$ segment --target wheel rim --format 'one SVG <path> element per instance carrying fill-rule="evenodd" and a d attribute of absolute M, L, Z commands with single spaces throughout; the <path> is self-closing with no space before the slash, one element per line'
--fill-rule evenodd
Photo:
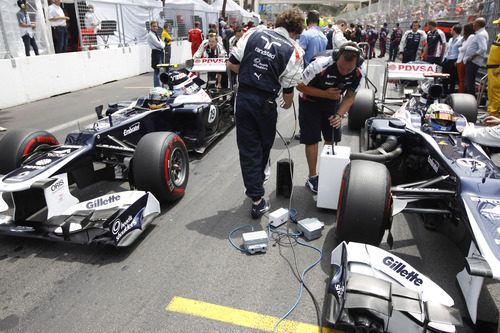
<path fill-rule="evenodd" d="M 171 153 L 170 166 L 170 178 L 176 187 L 181 187 L 185 180 L 187 172 L 187 162 L 185 156 L 183 152 L 180 148 L 176 147 Z"/>

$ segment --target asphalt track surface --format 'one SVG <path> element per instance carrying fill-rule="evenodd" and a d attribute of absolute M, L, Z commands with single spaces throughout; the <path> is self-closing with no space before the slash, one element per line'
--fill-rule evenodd
<path fill-rule="evenodd" d="M 314 249 L 298 245 L 290 246 L 286 237 L 270 241 L 267 253 L 252 255 L 239 252 L 228 242 L 228 235 L 235 228 L 249 224 L 260 230 L 266 229 L 267 217 L 252 221 L 249 211 L 251 202 L 244 195 L 234 128 L 202 155 L 191 154 L 189 182 L 184 198 L 175 204 L 162 206 L 162 213 L 132 247 L 121 249 L 94 245 L 84 246 L 21 238 L 0 236 L 0 332 L 244 332 L 271 331 L 278 318 L 286 314 L 295 303 L 299 294 L 299 284 L 296 275 L 318 259 L 319 253 Z M 93 109 L 97 105 L 119 100 L 127 100 L 146 94 L 152 83 L 152 74 L 146 74 L 0 111 L 0 125 L 10 129 L 29 127 L 50 130 L 60 141 L 69 132 L 95 120 Z M 393 224 L 394 247 L 391 251 L 431 278 L 451 295 L 463 316 L 468 315 L 454 276 L 463 268 L 463 253 L 458 245 L 463 236 L 460 230 L 440 229 L 436 232 L 427 231 L 418 215 L 399 215 L 395 217 Z M 297 209 L 299 219 L 315 217 L 326 224 L 321 238 L 306 243 L 322 250 L 322 260 L 306 274 L 304 280 L 317 301 L 322 313 L 330 270 L 330 253 L 334 246 L 335 212 L 316 208 L 315 197 L 304 185 L 307 174 L 304 147 L 292 139 L 287 147 L 277 135 L 271 155 L 273 172 L 265 188 L 273 210 L 290 205 L 288 199 L 276 196 L 276 162 L 291 155 L 295 166 L 293 195 L 290 207 Z M 301 302 L 277 330 L 283 332 L 318 332 L 317 314 L 311 298 L 304 290 Z M 500 295 L 497 283 L 488 283 L 481 293 L 479 320 L 497 323 Z M 278 131 L 289 141 L 294 130 L 294 111 L 279 110 Z M 357 133 L 351 133 L 345 125 L 341 144 L 357 152 L 359 143 Z M 379 88 L 382 79 L 383 61 L 371 60 L 369 75 Z M 103 194 L 109 191 L 127 189 L 127 184 L 108 183 L 90 188 L 89 193 Z M 247 228 L 233 234 L 234 243 L 241 245 L 241 233 L 251 230 Z M 482 326 L 475 331 L 485 332 L 496 331 Z M 472 332 L 471 328 L 462 328 L 460 332 Z M 380 247 L 389 250 L 385 240 Z M 292 223 L 289 231 L 296 231 Z"/>

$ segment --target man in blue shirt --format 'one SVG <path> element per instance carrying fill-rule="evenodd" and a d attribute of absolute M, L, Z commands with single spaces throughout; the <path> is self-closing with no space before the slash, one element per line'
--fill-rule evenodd
<path fill-rule="evenodd" d="M 464 62 L 466 62 L 465 92 L 471 94 L 475 95 L 475 78 L 479 67 L 486 65 L 486 60 L 488 55 L 487 50 L 488 50 L 489 36 L 485 29 L 486 21 L 483 17 L 479 17 L 474 21 L 473 25 L 475 32 L 474 38 L 470 42 L 464 56 Z"/>
<path fill-rule="evenodd" d="M 443 60 L 442 66 L 443 68 L 443 72 L 450 74 L 450 77 L 444 81 L 444 91 L 446 94 L 455 93 L 455 85 L 458 79 L 458 75 L 456 67 L 456 63 L 458 56 L 458 49 L 460 42 L 463 38 L 460 35 L 462 28 L 458 23 L 452 27 L 451 33 L 453 37 L 449 39 Z"/>
<path fill-rule="evenodd" d="M 307 16 L 307 20 L 308 30 L 304 31 L 300 36 L 299 43 L 301 47 L 305 50 L 304 61 L 304 66 L 307 67 L 313 57 L 326 49 L 327 42 L 327 38 L 321 31 L 318 25 L 319 23 L 319 12 L 315 10 L 310 10 Z"/>

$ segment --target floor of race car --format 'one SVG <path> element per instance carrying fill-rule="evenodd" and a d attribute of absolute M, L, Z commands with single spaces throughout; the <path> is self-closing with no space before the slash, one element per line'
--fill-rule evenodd
<path fill-rule="evenodd" d="M 318 258 L 318 253 L 310 248 L 289 245 L 286 238 L 271 241 L 265 254 L 248 255 L 238 252 L 228 241 L 227 236 L 235 228 L 249 224 L 260 230 L 265 228 L 268 219 L 252 220 L 249 212 L 250 202 L 244 195 L 234 128 L 220 139 L 203 155 L 191 154 L 189 183 L 184 198 L 175 204 L 162 206 L 162 213 L 131 248 L 119 249 L 94 245 L 83 246 L 29 239 L 0 236 L 0 331 L 11 332 L 238 332 L 272 331 L 274 325 L 295 303 L 299 294 L 299 284 L 294 274 L 295 269 L 301 272 Z M 99 104 L 128 99 L 146 94 L 152 82 L 152 74 L 131 78 L 0 111 L 0 125 L 9 129 L 24 127 L 48 129 L 62 141 L 66 134 L 95 120 L 94 107 Z M 447 291 L 452 297 L 463 316 L 468 317 L 465 305 L 455 282 L 455 274 L 463 268 L 463 255 L 454 241 L 461 239 L 462 231 L 442 227 L 435 232 L 426 230 L 419 215 L 398 215 L 393 222 L 394 247 L 392 252 L 407 261 Z M 303 146 L 293 138 L 288 146 L 294 163 L 294 194 L 290 205 L 298 211 L 298 219 L 316 217 L 326 225 L 321 238 L 307 243 L 323 251 L 322 261 L 305 275 L 305 282 L 319 304 L 320 311 L 324 311 L 324 302 L 330 270 L 330 253 L 334 246 L 335 212 L 316 208 L 314 195 L 304 186 L 307 170 Z M 301 332 L 312 331 L 318 325 L 315 309 L 310 296 L 304 291 L 302 300 L 277 331 Z M 479 332 L 496 332 L 500 294 L 499 283 L 487 283 L 482 292 L 479 305 L 481 321 L 493 323 L 494 328 L 480 327 Z M 272 152 L 272 175 L 265 187 L 273 209 L 290 206 L 286 197 L 276 197 L 276 161 L 288 157 L 288 150 L 277 135 Z M 279 132 L 289 140 L 294 130 L 294 110 L 279 110 Z M 369 76 L 375 79 L 380 93 L 384 62 L 378 59 L 370 61 Z M 342 145 L 350 146 L 354 152 L 358 149 L 358 136 L 344 126 Z M 107 183 L 88 188 L 89 193 L 128 189 L 125 184 Z M 250 228 L 233 233 L 233 240 L 238 245 L 242 245 L 241 234 Z M 459 328 L 458 332 L 472 332 L 471 327 Z M 381 247 L 388 250 L 385 239 Z"/>

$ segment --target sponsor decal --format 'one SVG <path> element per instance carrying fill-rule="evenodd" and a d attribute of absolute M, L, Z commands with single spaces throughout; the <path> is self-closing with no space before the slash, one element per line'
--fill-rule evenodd
<path fill-rule="evenodd" d="M 281 43 L 272 41 L 271 43 L 268 38 L 264 36 L 261 36 L 261 40 L 262 38 L 265 42 L 266 40 L 266 45 L 264 47 L 265 50 L 270 50 L 273 44 L 279 46 L 277 47 L 281 47 Z"/>
<path fill-rule="evenodd" d="M 495 205 L 500 205 L 500 199 L 485 198 L 477 197 L 471 197 L 471 201 L 476 202 L 483 203 L 487 203 Z"/>
<path fill-rule="evenodd" d="M 208 116 L 208 123 L 210 124 L 214 122 L 216 120 L 217 116 L 217 108 L 213 105 L 211 105 L 210 108 Z"/>
<path fill-rule="evenodd" d="M 396 64 L 392 64 L 389 66 L 389 70 L 391 71 L 395 71 L 397 69 L 397 65 Z"/>
<path fill-rule="evenodd" d="M 429 155 L 428 158 L 428 162 L 434 171 L 437 173 L 439 169 L 439 163 Z"/>
<path fill-rule="evenodd" d="M 467 158 L 460 158 L 462 159 L 457 159 L 457 164 L 464 167 L 471 168 L 474 170 L 477 169 L 482 169 L 486 167 L 486 164 L 478 160 Z"/>
<path fill-rule="evenodd" d="M 86 207 L 88 209 L 93 209 L 113 203 L 117 202 L 121 199 L 119 194 L 113 194 L 111 195 L 110 195 L 106 198 L 98 198 L 94 200 L 87 202 Z"/>
<path fill-rule="evenodd" d="M 276 56 L 276 55 L 266 50 L 260 49 L 259 47 L 255 47 L 254 51 L 262 55 L 274 60 Z"/>
<path fill-rule="evenodd" d="M 259 81 L 262 74 L 258 74 L 254 72 L 254 74 L 253 72 L 254 76 L 256 76 Z"/>
<path fill-rule="evenodd" d="M 72 149 L 65 149 L 63 150 L 56 150 L 48 153 L 47 156 L 50 157 L 63 157 L 71 153 L 72 151 Z"/>
<path fill-rule="evenodd" d="M 426 65 L 420 64 L 401 64 L 397 65 L 397 70 L 400 71 L 419 72 L 435 72 L 434 67 L 433 65 L 429 65 L 425 64 Z"/>
<path fill-rule="evenodd" d="M 44 166 L 49 164 L 53 161 L 50 159 L 40 159 L 42 160 L 38 160 L 35 164 L 35 165 L 40 166 Z"/>
<path fill-rule="evenodd" d="M 253 67 L 254 67 L 260 70 L 267 71 L 268 69 L 268 64 L 262 63 L 260 58 L 254 58 L 253 63 Z"/>
<path fill-rule="evenodd" d="M 414 271 L 409 271 L 404 268 L 408 267 L 403 263 L 396 260 L 392 257 L 388 256 L 383 259 L 383 263 L 387 266 L 392 270 L 402 277 L 411 282 L 413 282 L 413 284 L 417 286 L 421 286 L 423 282 L 423 281 L 419 276 L 418 272 Z"/>
<path fill-rule="evenodd" d="M 129 215 L 125 221 L 121 221 L 120 219 L 116 219 L 111 226 L 111 231 L 117 243 L 128 231 L 129 231 L 134 228 L 136 228 L 140 225 L 138 219 L 134 219 L 132 215 Z"/>
<path fill-rule="evenodd" d="M 497 205 L 492 208 L 489 208 L 481 209 L 481 215 L 482 215 L 489 219 L 494 221 L 496 220 L 500 220 L 500 206 Z"/>
<path fill-rule="evenodd" d="M 43 169 L 43 167 L 42 166 L 32 165 L 25 165 L 21 168 L 25 169 L 29 169 L 36 170 Z"/>
<path fill-rule="evenodd" d="M 26 171 L 22 172 L 15 176 L 14 178 L 23 178 L 31 173 L 29 172 L 31 171 Z"/>
<path fill-rule="evenodd" d="M 196 59 L 194 63 L 197 64 L 224 64 L 226 63 L 226 59 L 224 58 L 199 58 L 201 59 Z"/>
<path fill-rule="evenodd" d="M 126 136 L 131 134 L 140 130 L 140 123 L 138 122 L 133 124 L 128 128 L 123 130 L 123 135 Z"/>
<path fill-rule="evenodd" d="M 50 187 L 50 190 L 53 192 L 55 192 L 61 189 L 64 185 L 64 180 L 62 179 L 58 179 L 57 181 L 53 183 Z"/>
<path fill-rule="evenodd" d="M 439 140 L 438 145 L 448 146 L 448 143 L 444 141 L 440 141 Z"/>

